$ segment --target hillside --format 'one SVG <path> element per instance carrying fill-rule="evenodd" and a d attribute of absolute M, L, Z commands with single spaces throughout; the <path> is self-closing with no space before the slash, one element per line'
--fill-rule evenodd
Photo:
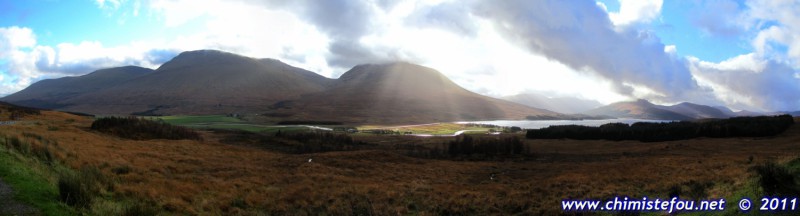
<path fill-rule="evenodd" d="M 540 108 L 562 113 L 568 113 L 572 114 L 577 113 L 581 113 L 602 106 L 602 104 L 594 100 L 590 100 L 571 97 L 548 97 L 540 94 L 530 93 L 523 93 L 520 94 L 504 97 L 502 99 L 521 104 L 531 107 Z"/>
<path fill-rule="evenodd" d="M 274 59 L 257 59 L 214 50 L 200 50 L 181 53 L 155 70 L 130 66 L 99 70 L 83 76 L 40 81 L 21 91 L 0 100 L 35 107 L 94 114 L 177 115 L 241 113 L 266 114 L 270 121 L 295 120 L 315 120 L 357 122 L 435 122 L 465 120 L 520 119 L 530 116 L 561 118 L 559 113 L 530 107 L 484 96 L 465 90 L 434 69 L 408 63 L 399 63 L 356 66 L 337 79 L 328 79 L 310 71 L 294 67 Z"/>
<path fill-rule="evenodd" d="M 665 120 L 689 120 L 693 118 L 683 114 L 668 110 L 651 103 L 647 100 L 640 100 L 629 102 L 619 102 L 587 111 L 586 114 L 595 115 L 606 115 L 621 118 L 652 119 Z"/>
<path fill-rule="evenodd" d="M 202 114 L 236 112 L 254 112 L 280 100 L 295 98 L 304 94 L 322 91 L 330 80 L 315 73 L 288 65 L 277 60 L 265 59 L 256 59 L 214 50 L 201 50 L 182 53 L 164 64 L 155 71 L 135 76 L 122 76 L 115 73 L 118 69 L 99 70 L 88 75 L 68 78 L 90 90 L 72 92 L 73 86 L 56 85 L 62 83 L 55 80 L 44 80 L 29 87 L 19 93 L 14 94 L 2 99 L 8 102 L 26 104 L 25 101 L 38 101 L 27 105 L 39 107 L 43 104 L 58 104 L 53 107 L 61 110 L 100 114 Z M 27 93 L 44 91 L 49 93 L 68 92 L 70 97 L 63 97 L 56 95 L 52 97 L 44 97 L 40 94 Z M 114 79 L 99 80 L 95 77 L 118 77 Z"/>
<path fill-rule="evenodd" d="M 270 113 L 290 113 L 296 119 L 330 120 L 352 122 L 440 122 L 462 120 L 495 119 L 521 119 L 529 115 L 555 116 L 559 114 L 546 110 L 527 107 L 522 105 L 477 94 L 462 88 L 434 69 L 408 63 L 391 63 L 389 64 L 372 64 L 356 66 L 342 75 L 328 90 L 294 101 L 285 101 L 273 107 Z"/>
<path fill-rule="evenodd" d="M 12 102 L 19 105 L 50 109 L 56 109 L 69 107 L 69 100 L 87 93 L 101 91 L 124 83 L 136 78 L 150 74 L 154 70 L 145 68 L 133 66 L 121 67 L 102 69 L 82 76 L 43 80 L 33 84 L 23 90 L 2 98 L 2 100 Z"/>
<path fill-rule="evenodd" d="M 661 108 L 685 115 L 695 119 L 710 118 L 728 118 L 733 116 L 725 113 L 721 110 L 717 108 L 709 106 L 684 102 L 675 105 L 669 106 L 660 106 Z"/>

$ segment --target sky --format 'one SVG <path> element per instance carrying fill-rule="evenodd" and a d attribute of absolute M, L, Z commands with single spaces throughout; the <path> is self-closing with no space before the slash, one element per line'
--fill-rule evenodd
<path fill-rule="evenodd" d="M 800 0 L 697 0 L 675 1 L 647 0 L 539 0 L 327 0 L 323 1 L 243 0 L 36 0 L 22 1 L 0 0 L 0 96 L 16 92 L 39 80 L 82 75 L 101 68 L 135 65 L 154 69 L 183 51 L 203 49 L 216 49 L 258 58 L 274 58 L 334 79 L 357 64 L 404 61 L 431 67 L 438 70 L 466 89 L 482 94 L 497 97 L 525 93 L 537 93 L 555 97 L 572 97 L 595 100 L 605 104 L 642 98 L 660 104 L 687 102 L 729 107 L 735 110 L 768 111 L 800 111 Z"/>

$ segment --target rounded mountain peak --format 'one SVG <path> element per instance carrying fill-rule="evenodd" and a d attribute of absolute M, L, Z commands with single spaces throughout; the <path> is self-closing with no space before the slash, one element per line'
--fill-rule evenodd
<path fill-rule="evenodd" d="M 422 78 L 447 79 L 444 75 L 434 69 L 419 65 L 401 61 L 399 62 L 394 62 L 379 64 L 362 64 L 354 67 L 340 76 L 339 80 L 344 81 L 367 78 L 370 79 L 376 79 L 403 76 L 412 76 Z"/>
<path fill-rule="evenodd" d="M 186 51 L 181 53 L 166 63 L 175 62 L 182 62 L 186 61 L 194 63 L 201 63 L 204 61 L 217 61 L 221 60 L 242 59 L 251 59 L 251 58 L 227 52 L 216 50 L 196 50 L 192 51 Z"/>
<path fill-rule="evenodd" d="M 202 50 L 198 50 L 186 51 L 182 52 L 175 58 L 182 57 L 194 57 L 211 56 L 228 55 L 232 55 L 239 56 L 239 55 L 223 51 L 218 50 L 204 49 L 200 49 Z"/>
<path fill-rule="evenodd" d="M 649 101 L 645 99 L 637 99 L 635 102 L 635 104 L 642 105 L 646 105 L 648 106 L 655 105 Z"/>

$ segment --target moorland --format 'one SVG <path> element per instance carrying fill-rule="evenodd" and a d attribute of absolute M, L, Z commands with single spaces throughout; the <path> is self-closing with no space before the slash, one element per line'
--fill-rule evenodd
<path fill-rule="evenodd" d="M 250 215 L 273 214 L 311 215 L 324 214 L 392 215 L 397 214 L 510 214 L 561 215 L 560 201 L 567 198 L 586 199 L 607 199 L 617 195 L 658 197 L 679 196 L 687 199 L 757 197 L 764 194 L 761 166 L 779 167 L 765 170 L 796 176 L 800 169 L 797 144 L 800 140 L 800 125 L 791 125 L 783 132 L 773 136 L 715 138 L 703 137 L 662 142 L 556 139 L 526 139 L 524 132 L 508 131 L 499 135 L 476 133 L 454 137 L 446 136 L 421 137 L 398 134 L 324 132 L 307 129 L 253 131 L 212 128 L 195 130 L 145 118 L 122 124 L 161 125 L 165 131 L 190 130 L 200 137 L 161 137 L 123 136 L 110 130 L 93 130 L 93 124 L 103 119 L 47 110 L 29 110 L 4 104 L 0 116 L 4 119 L 14 118 L 12 123 L 0 126 L 0 161 L 4 161 L 3 179 L 18 190 L 16 198 L 49 214 L 137 215 L 146 214 L 179 214 Z M 178 118 L 186 125 L 237 121 L 221 116 Z M 430 130 L 445 133 L 467 126 L 442 125 L 417 125 L 419 131 Z M 503 130 L 489 126 L 472 125 L 472 129 Z M 508 147 L 487 148 L 482 142 Z M 470 143 L 470 152 L 465 152 L 462 143 Z M 376 125 L 358 129 L 384 128 Z"/>

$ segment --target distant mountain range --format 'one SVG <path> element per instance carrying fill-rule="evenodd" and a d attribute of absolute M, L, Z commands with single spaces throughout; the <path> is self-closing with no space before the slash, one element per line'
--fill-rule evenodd
<path fill-rule="evenodd" d="M 104 69 L 81 76 L 40 81 L 19 92 L 6 96 L 0 100 L 26 106 L 96 114 L 130 114 L 153 115 L 255 113 L 279 119 L 315 120 L 354 122 L 433 122 L 467 120 L 522 119 L 528 116 L 560 116 L 559 113 L 530 107 L 473 93 L 462 88 L 434 69 L 408 63 L 394 63 L 375 65 L 358 65 L 337 79 L 329 79 L 312 72 L 271 59 L 257 59 L 214 50 L 200 50 L 181 53 L 155 70 L 132 66 Z"/>
<path fill-rule="evenodd" d="M 603 106 L 600 102 L 594 100 L 590 100 L 571 97 L 548 97 L 540 94 L 532 93 L 524 93 L 515 95 L 503 97 L 502 99 L 525 105 L 532 107 L 535 107 L 568 114 L 575 114 L 582 113 L 589 110 Z"/>
<path fill-rule="evenodd" d="M 619 118 L 653 119 L 664 120 L 687 120 L 713 118 L 727 118 L 741 116 L 750 116 L 767 115 L 770 113 L 760 113 L 743 110 L 738 112 L 735 112 L 726 107 L 717 106 L 715 107 L 685 102 L 669 106 L 657 105 L 645 100 L 640 99 L 635 101 L 618 102 L 584 112 L 585 114 L 594 115 L 604 115 Z"/>
<path fill-rule="evenodd" d="M 682 103 L 670 106 L 655 105 L 645 100 L 615 103 L 605 106 L 596 101 L 573 98 L 552 98 L 535 94 L 524 94 L 506 97 L 502 100 L 473 93 L 459 86 L 436 70 L 422 66 L 403 62 L 357 65 L 337 79 L 330 79 L 304 69 L 295 67 L 273 59 L 256 59 L 216 50 L 199 50 L 181 53 L 155 70 L 132 66 L 103 69 L 81 76 L 42 80 L 21 91 L 4 97 L 0 100 L 24 106 L 103 115 L 175 115 L 244 113 L 257 114 L 271 121 L 291 120 L 314 121 L 337 121 L 349 123 L 404 123 L 510 119 L 586 119 L 606 117 L 675 120 L 714 118 L 763 114 L 749 111 L 734 112 L 726 107 L 714 107 L 689 103 Z"/>

